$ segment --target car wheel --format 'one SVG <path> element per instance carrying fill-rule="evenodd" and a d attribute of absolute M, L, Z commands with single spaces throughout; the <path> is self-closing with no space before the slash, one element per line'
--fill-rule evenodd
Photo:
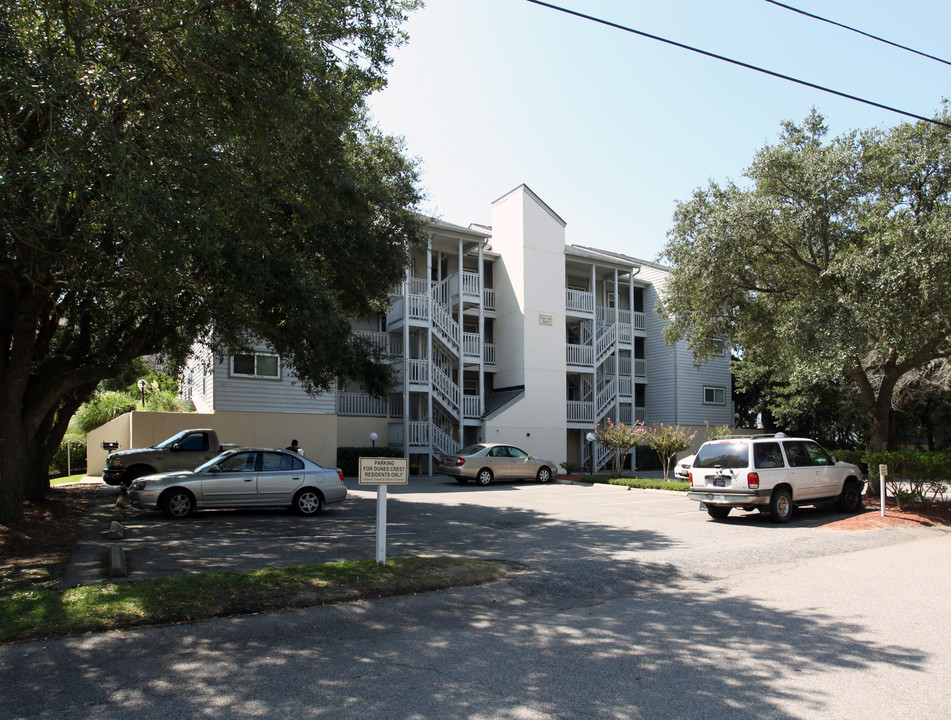
<path fill-rule="evenodd" d="M 469 479 L 464 477 L 457 477 L 455 478 L 457 482 L 457 483 L 462 484 L 464 484 L 463 485 L 468 483 Z"/>
<path fill-rule="evenodd" d="M 776 523 L 785 523 L 789 521 L 792 515 L 793 505 L 790 493 L 784 489 L 773 494 L 770 503 L 770 513 L 772 521 Z"/>
<path fill-rule="evenodd" d="M 159 505 L 166 516 L 176 519 L 182 519 L 188 516 L 194 510 L 195 502 L 193 495 L 189 491 L 182 489 L 172 489 L 164 493 L 160 498 Z"/>
<path fill-rule="evenodd" d="M 492 471 L 488 468 L 484 468 L 479 471 L 476 479 L 479 485 L 486 486 L 490 484 L 493 480 L 493 475 Z"/>
<path fill-rule="evenodd" d="M 849 481 L 844 485 L 843 489 L 836 502 L 837 508 L 844 513 L 856 513 L 863 507 L 862 495 L 858 483 L 853 481 Z"/>
<path fill-rule="evenodd" d="M 711 505 L 707 505 L 706 509 L 711 518 L 718 520 L 726 519 L 730 515 L 731 508 L 729 507 Z"/>
<path fill-rule="evenodd" d="M 537 473 L 536 478 L 538 482 L 545 483 L 550 482 L 552 478 L 552 474 L 551 470 L 546 466 L 541 467 Z"/>
<path fill-rule="evenodd" d="M 293 500 L 293 508 L 296 513 L 303 516 L 312 516 L 317 514 L 322 510 L 323 504 L 323 497 L 319 492 L 313 489 L 308 488 L 298 491 Z"/>

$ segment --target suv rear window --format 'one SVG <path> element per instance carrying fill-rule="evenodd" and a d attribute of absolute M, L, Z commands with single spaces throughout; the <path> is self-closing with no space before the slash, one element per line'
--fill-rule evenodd
<path fill-rule="evenodd" d="M 693 464 L 697 468 L 710 468 L 717 467 L 734 469 L 747 467 L 749 463 L 749 442 L 722 441 L 715 441 L 702 445 Z"/>

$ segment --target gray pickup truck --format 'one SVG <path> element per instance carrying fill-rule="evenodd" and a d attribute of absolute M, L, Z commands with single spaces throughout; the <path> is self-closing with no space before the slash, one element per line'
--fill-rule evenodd
<path fill-rule="evenodd" d="M 220 444 L 216 431 L 212 429 L 190 429 L 181 431 L 153 447 L 124 450 L 110 453 L 107 458 L 107 465 L 102 471 L 103 481 L 110 485 L 129 485 L 139 477 L 150 474 L 181 470 L 191 470 L 220 454 L 223 450 L 238 447 L 234 444 Z"/>

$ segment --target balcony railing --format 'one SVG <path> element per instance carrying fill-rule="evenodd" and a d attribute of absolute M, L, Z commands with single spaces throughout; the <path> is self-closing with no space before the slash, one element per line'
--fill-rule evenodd
<path fill-rule="evenodd" d="M 578 423 L 594 423 L 594 410 L 593 403 L 581 401 L 567 401 L 567 421 Z"/>
<path fill-rule="evenodd" d="M 479 348 L 481 343 L 479 334 L 475 333 L 463 333 L 463 353 L 465 357 L 478 359 L 480 355 Z"/>
<path fill-rule="evenodd" d="M 463 395 L 463 414 L 465 418 L 479 418 L 481 415 L 481 406 L 480 397 L 477 395 Z"/>
<path fill-rule="evenodd" d="M 484 288 L 483 295 L 483 304 L 485 310 L 496 311 L 496 291 L 492 288 Z"/>
<path fill-rule="evenodd" d="M 484 364 L 493 366 L 497 365 L 497 347 L 493 344 L 486 344 L 483 346 L 484 360 Z"/>
<path fill-rule="evenodd" d="M 388 400 L 384 398 L 377 398 L 361 393 L 350 393 L 342 392 L 337 394 L 337 414 L 341 416 L 356 417 L 387 417 Z"/>
<path fill-rule="evenodd" d="M 594 355 L 594 349 L 589 345 L 576 345 L 568 344 L 566 347 L 566 363 L 569 365 L 576 365 L 590 367 L 593 365 Z"/>
<path fill-rule="evenodd" d="M 570 311 L 588 313 L 593 313 L 595 308 L 594 293 L 572 289 L 566 289 L 566 310 Z"/>

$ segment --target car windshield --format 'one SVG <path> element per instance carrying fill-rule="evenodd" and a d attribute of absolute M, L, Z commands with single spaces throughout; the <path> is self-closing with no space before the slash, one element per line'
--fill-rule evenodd
<path fill-rule="evenodd" d="M 485 449 L 483 445 L 473 445 L 465 448 L 461 450 L 458 454 L 462 456 L 466 456 L 473 455 Z"/>
<path fill-rule="evenodd" d="M 749 444 L 745 442 L 727 441 L 712 441 L 703 445 L 697 454 L 694 464 L 694 468 L 711 468 L 718 467 L 735 469 L 746 467 L 749 462 Z"/>
<path fill-rule="evenodd" d="M 177 442 L 186 435 L 188 434 L 189 430 L 184 430 L 163 441 L 154 447 L 159 448 L 166 448 Z"/>

